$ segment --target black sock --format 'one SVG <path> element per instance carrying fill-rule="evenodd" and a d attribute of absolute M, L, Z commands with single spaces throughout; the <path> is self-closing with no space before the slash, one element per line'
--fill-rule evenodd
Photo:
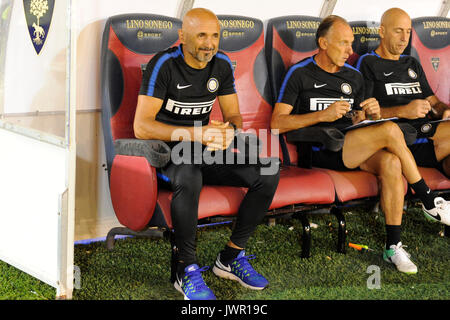
<path fill-rule="evenodd" d="M 397 245 L 400 241 L 401 230 L 401 226 L 399 225 L 387 225 L 386 223 L 386 249 L 390 249 L 390 246 L 393 245 Z"/>
<path fill-rule="evenodd" d="M 233 248 L 227 245 L 226 245 L 224 249 L 220 253 L 220 260 L 223 264 L 227 264 L 229 263 L 237 257 L 242 250 L 240 249 Z"/>
<path fill-rule="evenodd" d="M 435 207 L 434 202 L 434 198 L 435 198 L 434 194 L 431 190 L 427 185 L 423 179 L 421 179 L 421 180 L 413 184 L 411 184 L 411 187 L 420 199 L 422 202 L 425 208 L 429 210 Z"/>

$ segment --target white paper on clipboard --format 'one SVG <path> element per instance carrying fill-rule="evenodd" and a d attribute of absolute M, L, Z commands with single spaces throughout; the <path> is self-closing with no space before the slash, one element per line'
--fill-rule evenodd
<path fill-rule="evenodd" d="M 388 118 L 377 120 L 365 120 L 353 125 L 347 127 L 342 130 L 346 130 L 345 131 L 354 129 L 367 126 L 370 125 L 384 122 L 389 121 L 398 120 L 398 118 L 396 117 L 391 117 L 393 118 Z"/>

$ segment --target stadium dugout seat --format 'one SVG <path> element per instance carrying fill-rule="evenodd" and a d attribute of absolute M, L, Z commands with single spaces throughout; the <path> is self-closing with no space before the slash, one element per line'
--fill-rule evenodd
<path fill-rule="evenodd" d="M 133 124 L 135 111 L 142 75 L 142 69 L 153 55 L 159 51 L 178 44 L 177 29 L 181 28 L 181 21 L 174 18 L 149 14 L 131 14 L 111 17 L 107 20 L 103 37 L 101 58 L 102 62 L 102 118 L 112 204 L 118 220 L 125 227 L 112 229 L 107 235 L 107 246 L 110 250 L 114 244 L 114 235 L 153 236 L 163 230 L 171 237 L 172 224 L 170 210 L 172 192 L 158 187 L 156 169 L 150 163 L 145 154 L 123 152 L 120 144 L 139 141 L 134 137 Z M 264 55 L 264 35 L 262 21 L 244 17 L 220 16 L 223 23 L 221 49 L 228 54 L 235 68 L 235 76 L 240 106 L 246 130 L 255 129 L 260 133 L 269 130 L 272 109 L 270 103 L 271 95 Z M 295 204 L 312 205 L 331 204 L 334 200 L 334 190 L 332 182 L 328 175 L 318 171 L 293 167 L 282 171 L 280 184 L 268 214 L 286 213 L 295 209 Z M 199 210 L 199 219 L 217 216 L 234 216 L 246 192 L 245 188 L 214 186 L 204 186 L 200 195 Z M 310 235 L 308 222 L 303 219 L 304 225 L 302 256 L 309 256 Z M 270 146 L 267 153 L 262 152 L 261 157 L 275 157 L 279 152 Z M 211 119 L 221 119 L 220 112 L 215 104 Z M 154 153 L 164 153 L 165 150 L 153 149 Z"/>
<path fill-rule="evenodd" d="M 443 17 L 422 17 L 412 19 L 411 55 L 420 61 L 432 89 L 437 97 L 446 104 L 450 104 L 450 80 L 449 76 L 450 70 L 450 19 Z"/>
<path fill-rule="evenodd" d="M 307 57 L 317 52 L 315 40 L 315 36 L 317 28 L 320 22 L 319 18 L 304 16 L 287 16 L 271 19 L 268 21 L 266 45 L 266 55 L 270 73 L 272 89 L 274 96 L 273 102 L 277 101 L 278 92 L 285 74 L 290 66 Z M 335 206 L 333 206 L 331 212 L 337 216 L 340 224 L 344 224 L 344 226 L 341 232 L 345 232 L 345 220 L 341 210 L 342 204 L 359 203 L 363 200 L 372 199 L 377 199 L 379 192 L 377 178 L 373 175 L 369 173 L 357 170 L 344 172 L 319 168 L 312 169 L 318 171 L 328 174 L 332 178 L 335 189 Z M 286 141 L 286 136 L 282 134 L 281 145 L 283 148 L 283 164 L 288 166 L 291 165 L 308 166 L 308 161 L 302 161 L 302 157 L 307 157 L 304 152 L 299 151 L 296 145 Z M 338 246 L 338 251 L 345 252 L 345 247 L 341 246 L 345 242 L 345 233 Z"/>
<path fill-rule="evenodd" d="M 115 143 L 120 140 L 135 138 L 133 125 L 138 94 L 142 78 L 142 71 L 146 66 L 149 60 L 158 52 L 175 45 L 178 41 L 178 35 L 177 31 L 181 26 L 181 21 L 177 19 L 158 15 L 140 14 L 124 14 L 110 17 L 106 22 L 102 40 L 101 63 L 102 121 L 107 164 L 107 170 L 109 175 L 111 199 L 115 213 L 120 223 L 129 229 L 113 229 L 111 233 L 131 234 L 135 231 L 142 231 L 153 217 L 160 224 L 165 223 L 158 215 L 154 215 L 157 196 L 157 182 L 155 168 L 151 166 L 145 158 L 116 154 Z"/>
<path fill-rule="evenodd" d="M 425 73 L 430 86 L 437 97 L 446 104 L 450 104 L 450 81 L 449 77 L 450 67 L 450 19 L 442 17 L 420 17 L 412 20 L 412 31 L 410 43 L 411 51 L 411 55 L 420 61 Z M 447 179 L 440 171 L 430 168 L 419 168 L 419 169 L 425 180 L 432 189 L 443 193 L 450 192 L 450 179 Z"/>

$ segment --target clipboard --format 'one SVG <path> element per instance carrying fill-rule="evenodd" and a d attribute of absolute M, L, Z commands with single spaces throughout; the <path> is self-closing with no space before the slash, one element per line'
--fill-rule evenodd
<path fill-rule="evenodd" d="M 399 119 L 396 117 L 391 117 L 393 118 L 388 118 L 377 120 L 365 120 L 353 125 L 346 127 L 341 130 L 346 131 L 347 131 L 351 130 L 368 126 L 384 122 L 389 121 L 394 121 Z"/>

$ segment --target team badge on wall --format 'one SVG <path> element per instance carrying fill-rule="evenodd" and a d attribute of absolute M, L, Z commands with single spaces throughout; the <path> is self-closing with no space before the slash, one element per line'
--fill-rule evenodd
<path fill-rule="evenodd" d="M 437 71 L 439 67 L 440 59 L 439 57 L 432 57 L 431 59 L 431 63 L 433 67 L 433 68 L 437 73 Z"/>
<path fill-rule="evenodd" d="M 37 54 L 39 54 L 41 51 L 47 38 L 48 33 L 50 26 L 52 18 L 55 0 L 23 0 L 24 9 L 29 33 L 32 42 Z"/>

